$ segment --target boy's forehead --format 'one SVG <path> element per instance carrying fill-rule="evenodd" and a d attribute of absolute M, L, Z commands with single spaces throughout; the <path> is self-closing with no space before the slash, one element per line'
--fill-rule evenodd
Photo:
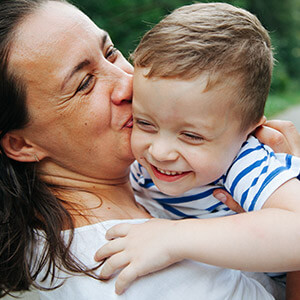
<path fill-rule="evenodd" d="M 230 73 L 225 70 L 221 70 L 217 71 L 213 70 L 204 70 L 200 72 L 192 77 L 188 78 L 183 78 L 179 76 L 161 77 L 151 76 L 150 78 L 148 75 L 152 67 L 140 67 L 134 66 L 134 76 L 141 76 L 145 78 L 145 79 L 149 79 L 154 81 L 163 80 L 167 80 L 169 79 L 180 82 L 191 82 L 196 81 L 205 85 L 207 90 L 214 87 L 220 89 L 221 89 L 227 86 L 232 86 L 233 89 L 238 89 L 238 86 L 243 83 L 241 79 L 243 74 L 239 72 Z"/>
<path fill-rule="evenodd" d="M 137 76 L 137 75 L 146 77 L 149 72 L 150 68 L 148 67 L 143 67 L 145 68 L 134 66 L 134 75 Z"/>
<path fill-rule="evenodd" d="M 216 72 L 202 71 L 199 75 L 189 79 L 183 79 L 179 77 L 173 77 L 169 78 L 161 77 L 147 77 L 150 68 L 135 67 L 133 85 L 133 98 L 134 97 L 138 87 L 141 83 L 151 90 L 163 90 L 171 94 L 175 90 L 185 90 L 186 94 L 194 98 L 198 95 L 202 97 L 207 95 L 209 100 L 207 101 L 213 101 L 209 98 L 212 93 L 215 95 L 216 101 L 225 102 L 232 111 L 240 103 L 241 91 L 243 83 L 241 79 L 241 75 L 236 73 L 234 74 L 226 74 L 226 72 Z M 150 92 L 139 88 L 138 91 L 141 94 Z M 180 105 L 189 105 L 190 102 L 187 96 L 185 103 Z M 170 106 L 174 105 L 174 101 L 170 102 Z"/>
<path fill-rule="evenodd" d="M 137 81 L 147 84 L 155 83 L 158 86 L 175 86 L 179 87 L 184 85 L 188 88 L 190 86 L 191 90 L 194 86 L 195 82 L 197 82 L 198 89 L 202 88 L 205 89 L 208 83 L 209 79 L 209 73 L 207 72 L 203 72 L 197 76 L 190 78 L 182 78 L 178 76 L 170 77 L 166 77 L 148 76 L 150 69 L 150 67 L 144 68 L 139 67 L 135 67 L 134 70 L 134 82 Z"/>
<path fill-rule="evenodd" d="M 231 77 L 222 77 L 221 75 L 211 78 L 209 72 L 204 72 L 197 77 L 186 80 L 178 78 L 155 78 L 157 77 L 146 78 L 148 69 L 144 68 L 136 68 L 135 73 L 133 103 L 133 108 L 138 110 L 139 112 L 148 114 L 152 117 L 155 116 L 165 122 L 172 121 L 173 125 L 180 124 L 192 125 L 196 127 L 206 128 L 211 130 L 220 125 L 221 119 L 225 114 L 236 120 L 240 118 L 232 112 L 235 106 L 234 103 L 238 103 L 238 87 L 237 80 Z"/>

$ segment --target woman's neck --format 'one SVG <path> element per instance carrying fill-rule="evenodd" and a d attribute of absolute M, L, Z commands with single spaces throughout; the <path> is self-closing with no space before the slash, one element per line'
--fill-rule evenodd
<path fill-rule="evenodd" d="M 129 180 L 129 171 L 123 173 L 126 175 L 115 178 L 106 179 L 100 178 L 90 178 L 61 168 L 61 167 L 48 164 L 47 168 L 44 166 L 40 171 L 42 179 L 47 183 L 52 186 L 53 193 L 60 199 L 65 200 L 65 206 L 74 219 L 75 227 L 79 227 L 100 222 L 105 220 L 118 219 L 150 218 L 150 216 L 143 207 L 136 202 L 134 196 Z"/>

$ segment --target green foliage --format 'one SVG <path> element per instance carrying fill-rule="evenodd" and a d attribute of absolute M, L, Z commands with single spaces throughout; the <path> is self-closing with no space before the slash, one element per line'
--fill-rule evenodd
<path fill-rule="evenodd" d="M 193 3 L 197 1 L 177 0 L 73 0 L 73 2 L 95 21 L 97 25 L 109 32 L 115 44 L 126 57 L 133 51 L 142 35 L 165 15 L 180 6 Z M 226 0 L 221 2 L 227 2 L 239 7 L 245 8 L 258 16 L 262 23 L 270 32 L 275 49 L 275 55 L 277 62 L 274 69 L 274 75 L 271 92 L 283 92 L 290 88 L 290 81 L 299 81 L 300 75 L 300 0 Z M 202 2 L 213 2 L 208 0 Z"/>
<path fill-rule="evenodd" d="M 280 93 L 286 91 L 288 88 L 291 80 L 284 64 L 277 64 L 279 65 L 275 65 L 273 73 L 273 75 L 271 87 L 271 93 L 278 92 Z"/>
<path fill-rule="evenodd" d="M 292 90 L 287 92 L 282 93 L 270 94 L 266 103 L 265 112 L 266 117 L 269 119 L 275 116 L 281 112 L 289 107 L 300 104 L 300 89 L 298 86 L 298 89 L 294 88 L 290 89 Z"/>
<path fill-rule="evenodd" d="M 293 80 L 299 80 L 300 76 L 300 0 L 263 0 L 265 1 L 257 0 L 248 0 L 245 8 L 252 12 L 260 19 L 263 24 L 270 32 L 275 51 L 275 57 L 277 61 L 274 71 L 273 87 L 273 91 L 281 91 L 286 90 L 289 86 L 288 81 Z"/>
<path fill-rule="evenodd" d="M 108 31 L 115 44 L 125 56 L 134 50 L 143 34 L 155 24 L 165 15 L 169 13 L 176 8 L 183 5 L 192 3 L 192 1 L 176 0 L 74 0 L 73 2 L 93 19 L 98 26 Z"/>

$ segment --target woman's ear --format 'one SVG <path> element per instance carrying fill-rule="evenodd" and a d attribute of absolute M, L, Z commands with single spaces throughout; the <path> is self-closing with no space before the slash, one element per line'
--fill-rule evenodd
<path fill-rule="evenodd" d="M 24 162 L 30 162 L 39 161 L 46 157 L 45 153 L 35 145 L 25 139 L 21 136 L 16 133 L 8 133 L 2 138 L 1 143 L 2 147 L 7 156 L 12 159 L 17 161 Z"/>

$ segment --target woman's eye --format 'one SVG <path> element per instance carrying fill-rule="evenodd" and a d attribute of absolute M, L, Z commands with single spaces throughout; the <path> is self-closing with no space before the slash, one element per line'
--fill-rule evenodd
<path fill-rule="evenodd" d="M 105 55 L 105 58 L 110 61 L 112 62 L 116 59 L 117 55 L 118 49 L 112 46 L 111 45 L 108 49 L 108 50 Z"/>
<path fill-rule="evenodd" d="M 93 85 L 95 78 L 95 76 L 90 74 L 86 76 L 79 86 L 76 91 L 76 93 L 79 92 L 83 92 L 83 91 L 85 92 L 90 89 Z"/>

